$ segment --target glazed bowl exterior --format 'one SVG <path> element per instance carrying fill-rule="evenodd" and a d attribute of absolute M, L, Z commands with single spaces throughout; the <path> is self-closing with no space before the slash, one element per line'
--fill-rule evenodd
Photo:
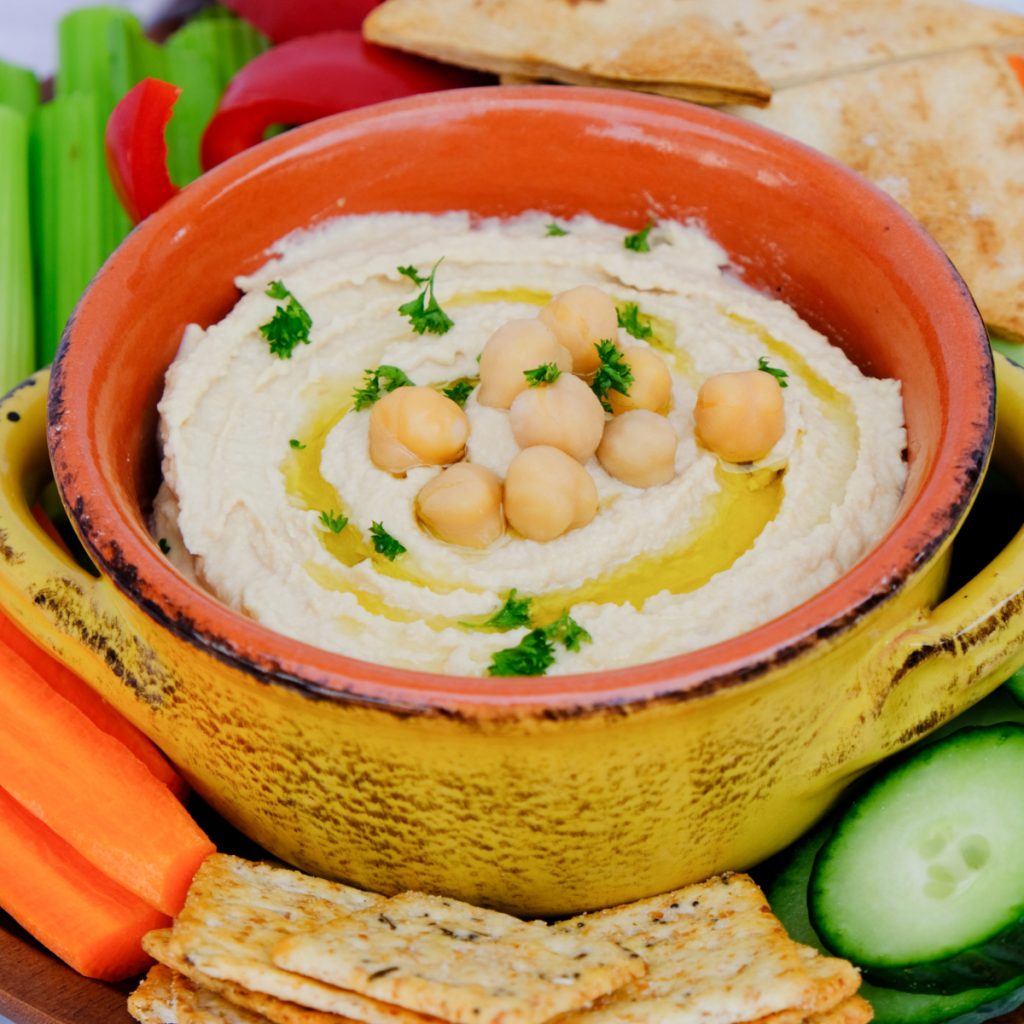
<path fill-rule="evenodd" d="M 101 270 L 70 322 L 49 383 L 48 446 L 59 491 L 100 576 L 79 568 L 36 527 L 28 510 L 47 476 L 44 376 L 9 395 L 0 422 L 2 473 L 0 602 L 25 628 L 74 667 L 163 748 L 212 807 L 271 852 L 302 868 L 384 892 L 416 887 L 529 914 L 562 914 L 659 892 L 726 868 L 745 868 L 785 845 L 818 818 L 852 777 L 976 701 L 1024 661 L 1020 536 L 965 589 L 939 603 L 952 539 L 967 513 L 991 451 L 995 410 L 993 368 L 985 334 L 969 295 L 944 256 L 902 210 L 853 174 L 802 147 L 725 115 L 656 97 L 582 89 L 527 87 L 455 91 L 352 112 L 289 132 L 213 170 L 137 228 Z M 158 480 L 155 407 L 185 324 L 217 321 L 236 301 L 235 275 L 255 269 L 278 237 L 342 212 L 452 210 L 500 216 L 541 208 L 562 219 L 583 211 L 635 231 L 650 218 L 698 219 L 729 252 L 738 275 L 792 305 L 869 373 L 903 381 L 910 481 L 896 521 L 879 545 L 837 583 L 778 620 L 715 647 L 634 668 L 549 679 L 468 679 L 383 668 L 314 649 L 241 618 L 172 570 L 148 533 L 146 520 Z M 1024 374 L 1001 361 L 998 454 L 1011 468 L 1024 465 Z"/>

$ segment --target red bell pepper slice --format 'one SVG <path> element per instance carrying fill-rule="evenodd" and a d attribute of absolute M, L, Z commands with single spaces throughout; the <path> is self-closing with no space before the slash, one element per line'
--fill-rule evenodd
<path fill-rule="evenodd" d="M 477 84 L 491 80 L 477 73 L 437 63 L 365 42 L 358 31 L 348 29 L 296 39 L 273 48 L 251 61 L 234 76 L 202 138 L 201 158 L 205 170 L 263 140 L 267 129 L 276 124 L 294 125 L 369 104 L 420 93 Z"/>
<path fill-rule="evenodd" d="M 137 223 L 156 210 L 179 191 L 170 179 L 165 131 L 181 89 L 177 86 L 157 79 L 148 78 L 141 81 L 124 95 L 109 116 L 105 133 L 105 148 L 108 170 L 117 196 L 132 220 Z"/>
<path fill-rule="evenodd" d="M 303 36 L 343 29 L 358 29 L 369 11 L 375 6 L 378 0 L 270 0 L 223 0 L 224 5 L 252 24 L 276 43 Z"/>

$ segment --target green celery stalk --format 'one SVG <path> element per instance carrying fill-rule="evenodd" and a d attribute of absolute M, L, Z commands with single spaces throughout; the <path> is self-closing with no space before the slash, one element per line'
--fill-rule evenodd
<path fill-rule="evenodd" d="M 31 70 L 0 61 L 0 106 L 10 107 L 27 119 L 39 104 L 39 84 L 35 75 Z"/>
<path fill-rule="evenodd" d="M 186 51 L 202 59 L 214 69 L 219 90 L 223 90 L 241 67 L 269 48 L 269 41 L 257 30 L 247 23 L 232 16 L 196 20 L 189 22 L 168 38 L 164 49 L 170 54 L 177 54 Z"/>
<path fill-rule="evenodd" d="M 36 267 L 38 320 L 37 356 L 40 366 L 52 361 L 60 335 L 80 295 L 106 257 L 108 240 L 103 223 L 103 186 L 108 184 L 101 137 L 96 131 L 98 105 L 95 96 L 84 92 L 60 97 L 38 108 L 33 129 L 32 150 L 34 249 Z"/>
<path fill-rule="evenodd" d="M 136 19 L 111 19 L 107 25 L 107 43 L 109 55 L 108 72 L 112 95 L 118 100 L 141 80 L 147 77 L 165 79 L 168 73 L 163 48 L 145 37 L 141 26 Z"/>
<path fill-rule="evenodd" d="M 30 224 L 29 163 L 29 128 L 27 118 L 11 107 L 0 106 L 0 224 L 5 225 L 0 235 L 0 392 L 6 392 L 30 374 L 35 367 L 33 275 Z"/>

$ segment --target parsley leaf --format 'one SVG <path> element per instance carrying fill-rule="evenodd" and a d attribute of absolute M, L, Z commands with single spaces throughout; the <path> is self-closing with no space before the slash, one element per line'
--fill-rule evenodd
<path fill-rule="evenodd" d="M 270 283 L 264 293 L 269 297 L 281 300 L 286 300 L 284 305 L 277 306 L 271 320 L 258 328 L 268 342 L 270 352 L 282 359 L 290 359 L 295 346 L 300 343 L 310 344 L 309 332 L 312 325 L 311 317 L 306 310 L 279 279 Z"/>
<path fill-rule="evenodd" d="M 559 237 L 568 235 L 570 232 L 566 229 L 563 228 L 555 222 L 551 222 L 546 225 L 546 236 L 551 237 Z"/>
<path fill-rule="evenodd" d="M 514 587 L 509 592 L 503 605 L 492 617 L 481 625 L 501 630 L 506 630 L 530 625 L 530 607 L 532 599 L 528 597 L 520 599 L 516 597 L 517 591 Z"/>
<path fill-rule="evenodd" d="M 407 551 L 406 547 L 386 531 L 381 522 L 373 522 L 370 530 L 375 551 L 391 561 Z"/>
<path fill-rule="evenodd" d="M 556 620 L 543 629 L 547 637 L 553 641 L 561 641 L 568 651 L 579 652 L 582 643 L 592 642 L 592 637 L 587 630 L 578 624 L 566 611 Z"/>
<path fill-rule="evenodd" d="M 488 676 L 542 676 L 554 662 L 554 651 L 551 643 L 543 629 L 533 629 L 517 646 L 497 651 L 492 656 L 492 662 L 488 670 Z"/>
<path fill-rule="evenodd" d="M 333 533 L 338 534 L 343 530 L 348 523 L 348 517 L 335 512 L 332 508 L 330 511 L 321 511 L 319 517 L 319 521 Z"/>
<path fill-rule="evenodd" d="M 632 371 L 624 359 L 623 352 L 611 340 L 605 339 L 595 344 L 601 363 L 591 384 L 592 389 L 599 399 L 604 409 L 610 412 L 611 407 L 607 397 L 609 391 L 614 390 L 627 396 L 633 381 Z"/>
<path fill-rule="evenodd" d="M 306 444 L 301 442 L 295 438 L 290 438 L 289 443 L 290 447 L 295 450 L 304 450 L 307 446 Z"/>
<path fill-rule="evenodd" d="M 450 386 L 443 389 L 442 393 L 461 407 L 465 409 L 466 401 L 479 382 L 479 378 L 464 378 L 455 382 Z"/>
<path fill-rule="evenodd" d="M 160 550 L 164 555 L 168 555 L 170 553 L 171 547 L 166 538 L 160 537 L 158 541 L 158 545 Z"/>
<path fill-rule="evenodd" d="M 381 398 L 383 393 L 387 393 L 404 386 L 415 386 L 413 381 L 398 367 L 382 364 L 376 368 L 365 370 L 363 386 L 354 390 L 353 395 L 355 410 L 359 411 L 372 405 Z"/>
<path fill-rule="evenodd" d="M 442 309 L 438 303 L 434 294 L 434 286 L 435 276 L 442 257 L 434 264 L 428 277 L 424 277 L 412 266 L 398 268 L 399 272 L 423 288 L 415 299 L 401 305 L 398 309 L 398 313 L 408 317 L 413 330 L 418 334 L 431 333 L 440 335 L 445 333 L 453 326 L 453 322 Z"/>
<path fill-rule="evenodd" d="M 637 252 L 649 252 L 650 248 L 648 237 L 650 232 L 655 225 L 655 221 L 649 220 L 645 227 L 638 232 L 624 236 L 624 248 Z"/>
<path fill-rule="evenodd" d="M 629 302 L 617 308 L 617 316 L 618 326 L 625 329 L 632 337 L 642 340 L 652 337 L 652 329 L 649 323 L 641 322 L 641 314 L 637 303 Z"/>
<path fill-rule="evenodd" d="M 787 372 L 779 368 L 772 367 L 769 362 L 767 357 L 761 356 L 758 360 L 758 364 L 757 369 L 775 377 L 778 383 L 781 388 L 787 388 L 788 384 L 787 379 L 789 375 Z"/>
<path fill-rule="evenodd" d="M 523 373 L 530 387 L 535 387 L 542 384 L 554 383 L 561 374 L 561 371 L 555 362 L 549 362 L 538 366 L 532 369 L 524 370 Z"/>

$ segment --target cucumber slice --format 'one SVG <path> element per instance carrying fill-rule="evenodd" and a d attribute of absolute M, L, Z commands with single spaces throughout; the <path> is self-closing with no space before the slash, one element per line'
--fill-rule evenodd
<path fill-rule="evenodd" d="M 875 1014 L 872 1024 L 979 1024 L 1024 1005 L 1024 975 L 995 988 L 970 989 L 953 995 L 910 993 L 863 983 L 858 993 L 871 1004 Z M 831 825 L 818 828 L 782 855 L 785 860 L 775 877 L 764 889 L 774 912 L 793 939 L 829 955 L 828 951 L 812 926 L 808 904 L 808 887 L 815 857 L 831 832 Z"/>
<path fill-rule="evenodd" d="M 891 763 L 851 804 L 816 857 L 809 888 L 811 919 L 816 931 L 832 951 L 857 963 L 872 982 L 908 991 L 949 993 L 1000 986 L 1024 973 L 1024 786 L 1024 727 L 1014 723 L 966 729 Z"/>

